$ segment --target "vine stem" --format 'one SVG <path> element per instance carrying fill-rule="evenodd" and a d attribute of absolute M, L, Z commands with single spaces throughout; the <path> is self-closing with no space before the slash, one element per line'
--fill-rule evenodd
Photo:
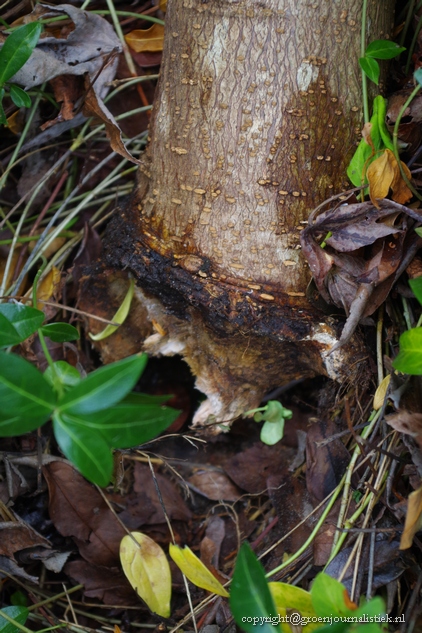
<path fill-rule="evenodd" d="M 364 123 L 368 123 L 370 121 L 369 110 L 368 96 L 367 79 L 366 74 L 361 68 L 362 82 L 362 96 L 364 115 Z M 367 13 L 367 4 L 368 0 L 363 0 L 362 16 L 361 25 L 361 57 L 365 57 L 366 45 L 366 35 Z"/>

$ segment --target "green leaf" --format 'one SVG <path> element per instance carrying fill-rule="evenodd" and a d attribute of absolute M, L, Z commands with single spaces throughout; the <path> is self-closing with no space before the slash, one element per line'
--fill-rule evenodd
<path fill-rule="evenodd" d="M 23 606 L 8 606 L 1 609 L 0 613 L 2 612 L 6 614 L 18 623 L 24 625 L 28 617 L 29 613 L 28 609 Z M 16 626 L 4 618 L 0 616 L 0 633 L 20 633 L 20 629 Z"/>
<path fill-rule="evenodd" d="M 0 304 L 0 347 L 4 347 L 17 344 L 23 341 L 34 333 L 41 325 L 44 319 L 44 312 L 22 304 L 9 304 Z"/>
<path fill-rule="evenodd" d="M 53 426 L 54 432 L 58 445 L 63 453 L 86 479 L 104 488 L 110 482 L 113 471 L 113 459 L 111 450 L 108 444 L 101 434 L 93 433 L 91 429 L 79 424 L 75 425 L 70 417 L 59 411 L 55 411 L 53 415 Z"/>
<path fill-rule="evenodd" d="M 41 23 L 33 22 L 18 28 L 8 36 L 0 51 L 0 86 L 11 79 L 29 59 L 38 41 L 42 28 Z"/>
<path fill-rule="evenodd" d="M 19 108 L 23 107 L 30 108 L 32 103 L 30 97 L 23 89 L 18 86 L 14 84 L 9 85 L 10 92 L 10 96 L 14 104 Z"/>
<path fill-rule="evenodd" d="M 55 342 L 63 342 L 77 340 L 81 337 L 80 336 L 78 330 L 73 326 L 69 324 L 62 322 L 53 323 L 47 324 L 41 327 L 41 332 L 50 339 Z"/>
<path fill-rule="evenodd" d="M 120 325 L 124 323 L 128 315 L 132 301 L 134 292 L 135 283 L 134 279 L 131 278 L 129 288 L 124 298 L 122 303 L 117 311 L 111 320 L 119 325 L 114 326 L 109 324 L 100 332 L 94 335 L 90 333 L 89 335 L 91 339 L 96 341 L 103 340 L 108 337 L 116 331 Z"/>
<path fill-rule="evenodd" d="M 248 543 L 243 543 L 238 555 L 232 581 L 229 601 L 232 614 L 238 626 L 247 633 L 256 633 L 258 623 L 260 633 L 274 633 L 279 631 L 277 612 L 265 577 L 265 573 L 261 565 L 252 551 Z"/>
<path fill-rule="evenodd" d="M 145 405 L 140 407 L 131 405 L 119 404 L 101 411 L 91 413 L 87 415 L 79 415 L 67 412 L 61 414 L 63 419 L 71 424 L 75 430 L 79 428 L 87 430 L 95 437 L 101 436 L 110 448 L 131 448 L 144 443 L 156 437 L 172 423 L 180 411 L 155 405 Z"/>
<path fill-rule="evenodd" d="M 45 423 L 51 415 L 55 404 L 55 393 L 42 374 L 30 363 L 17 355 L 0 352 L 0 436 L 7 436 L 20 435 L 33 430 Z"/>
<path fill-rule="evenodd" d="M 377 96 L 374 100 L 373 107 L 373 113 L 370 120 L 371 126 L 371 139 L 373 144 L 373 148 L 362 138 L 355 153 L 347 169 L 347 174 L 353 185 L 357 187 L 366 183 L 366 171 L 370 164 L 377 156 L 377 151 L 387 148 L 393 150 L 393 145 L 387 128 L 385 123 L 387 100 L 381 96 Z"/>
<path fill-rule="evenodd" d="M 280 441 L 283 437 L 284 433 L 284 419 L 276 422 L 266 421 L 261 429 L 260 438 L 262 442 L 268 445 L 273 445 Z"/>
<path fill-rule="evenodd" d="M 174 396 L 170 395 L 149 395 L 135 392 L 131 392 L 122 400 L 120 404 L 130 404 L 138 406 L 147 404 L 148 405 L 157 404 L 155 405 L 160 405 L 166 402 Z"/>
<path fill-rule="evenodd" d="M 59 403 L 60 410 L 72 414 L 86 414 L 106 409 L 122 400 L 133 388 L 138 380 L 147 362 L 146 354 L 132 356 L 94 371 L 69 391 L 65 395 Z"/>
<path fill-rule="evenodd" d="M 422 276 L 409 280 L 409 284 L 415 296 L 421 305 L 422 305 Z"/>
<path fill-rule="evenodd" d="M 378 85 L 380 72 L 380 68 L 378 62 L 374 59 L 370 57 L 363 57 L 359 59 L 359 64 L 361 68 L 371 81 Z"/>
<path fill-rule="evenodd" d="M 399 341 L 400 349 L 399 353 L 393 363 L 393 367 L 399 371 L 405 373 L 412 375 L 422 375 L 422 328 L 418 327 L 407 331 L 402 334 Z"/>
<path fill-rule="evenodd" d="M 65 361 L 57 361 L 53 363 L 55 373 L 51 366 L 48 366 L 44 373 L 44 376 L 51 386 L 55 387 L 55 381 L 57 378 L 64 387 L 73 387 L 81 381 L 81 377 L 77 369 Z"/>
<path fill-rule="evenodd" d="M 385 60 L 392 59 L 400 54 L 406 50 L 406 48 L 400 46 L 394 42 L 387 40 L 375 40 L 368 45 L 365 52 L 365 57 L 380 59 Z"/>
<path fill-rule="evenodd" d="M 312 584 L 311 593 L 312 604 L 315 611 L 319 616 L 325 617 L 333 615 L 342 617 L 356 613 L 356 606 L 351 602 L 346 589 L 339 581 L 324 573 L 319 573 Z"/>
<path fill-rule="evenodd" d="M 414 73 L 413 77 L 417 83 L 422 86 L 422 68 L 418 68 Z"/>

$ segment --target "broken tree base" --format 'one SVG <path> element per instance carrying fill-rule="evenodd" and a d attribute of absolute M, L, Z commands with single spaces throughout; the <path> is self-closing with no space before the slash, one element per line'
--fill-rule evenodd
<path fill-rule="evenodd" d="M 103 306 L 110 305 L 109 319 L 113 316 L 112 305 L 104 278 L 113 279 L 114 296 L 116 280 L 123 274 L 109 270 L 130 272 L 138 284 L 133 308 L 138 320 L 133 318 L 108 339 L 97 344 L 107 362 L 121 357 L 122 346 L 127 354 L 143 350 L 152 355 L 182 355 L 196 378 L 196 387 L 207 396 L 194 416 L 193 425 L 217 433 L 222 425 L 229 426 L 232 421 L 248 409 L 258 406 L 264 395 L 273 388 L 301 378 L 325 375 L 337 381 L 353 381 L 368 371 L 365 367 L 366 352 L 359 338 L 330 354 L 330 350 L 339 339 L 342 325 L 311 306 L 304 298 L 292 297 L 277 291 L 277 287 L 263 286 L 225 276 L 209 260 L 188 254 L 182 259 L 154 251 L 143 240 L 144 234 L 139 214 L 128 208 L 110 222 L 105 241 L 104 263 L 108 270 L 92 273 L 84 279 L 81 290 L 81 308 L 93 312 L 92 297 Z M 122 295 L 127 284 L 122 278 Z"/>

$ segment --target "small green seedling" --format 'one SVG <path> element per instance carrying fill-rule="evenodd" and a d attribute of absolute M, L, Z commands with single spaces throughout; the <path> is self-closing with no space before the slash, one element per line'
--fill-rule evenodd
<path fill-rule="evenodd" d="M 412 328 L 403 333 L 400 337 L 399 343 L 400 347 L 400 351 L 393 363 L 394 368 L 399 371 L 411 375 L 422 375 L 422 335 L 421 318 L 417 326 Z M 409 284 L 415 296 L 422 306 L 422 276 L 417 278 L 409 280 Z M 416 229 L 416 231 L 422 238 L 422 229 Z"/>
<path fill-rule="evenodd" d="M 363 57 L 359 58 L 359 65 L 367 77 L 377 85 L 379 84 L 380 67 L 377 60 L 389 60 L 401 54 L 406 49 L 391 41 L 387 40 L 375 40 L 368 45 L 366 49 Z"/>
<path fill-rule="evenodd" d="M 29 108 L 31 105 L 31 100 L 28 94 L 21 88 L 14 83 L 10 83 L 10 79 L 23 67 L 30 57 L 38 41 L 42 28 L 41 24 L 35 22 L 31 22 L 20 27 L 13 31 L 7 38 L 0 51 L 0 123 L 7 126 L 7 118 L 2 104 L 7 88 L 9 91 L 10 97 L 16 106 Z"/>
<path fill-rule="evenodd" d="M 287 409 L 278 401 L 270 400 L 266 406 L 251 410 L 250 410 L 243 414 L 243 417 L 249 417 L 253 415 L 255 423 L 264 421 L 261 431 L 260 438 L 262 442 L 268 445 L 274 445 L 283 438 L 285 419 L 291 419 L 293 414 L 291 410 Z"/>

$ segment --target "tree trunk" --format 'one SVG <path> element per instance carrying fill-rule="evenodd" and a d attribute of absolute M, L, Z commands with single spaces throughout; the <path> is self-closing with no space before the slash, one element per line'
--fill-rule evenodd
<path fill-rule="evenodd" d="M 156 330 L 145 342 L 146 351 L 156 354 L 182 354 L 197 377 L 197 387 L 208 396 L 194 417 L 197 425 L 228 422 L 250 407 L 256 406 L 268 389 L 301 377 L 324 374 L 340 380 L 358 375 L 365 352 L 358 338 L 343 349 L 327 354 L 340 335 L 341 323 L 323 314 L 306 297 L 311 274 L 300 250 L 299 237 L 311 210 L 325 199 L 350 187 L 345 170 L 361 134 L 361 75 L 359 67 L 362 0 L 238 0 L 170 0 L 168 9 L 163 61 L 150 129 L 150 142 L 144 158 L 132 206 L 115 219 L 110 228 L 105 258 L 110 266 L 129 269 L 136 278 L 139 295 Z M 392 1 L 370 1 L 368 11 L 369 41 L 389 37 L 392 18 Z"/>

